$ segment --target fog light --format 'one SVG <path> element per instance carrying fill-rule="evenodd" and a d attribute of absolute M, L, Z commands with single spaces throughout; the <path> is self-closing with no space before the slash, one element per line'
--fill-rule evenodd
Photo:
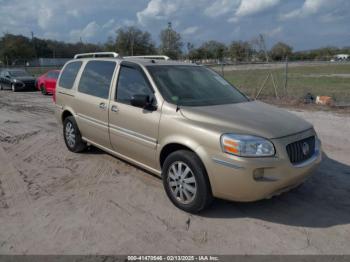
<path fill-rule="evenodd" d="M 255 169 L 253 172 L 253 176 L 254 180 L 263 180 L 264 178 L 264 169 L 262 168 L 258 168 L 260 169 Z"/>

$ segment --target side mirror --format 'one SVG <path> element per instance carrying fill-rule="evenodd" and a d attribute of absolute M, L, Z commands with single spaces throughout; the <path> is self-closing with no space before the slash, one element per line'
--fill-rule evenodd
<path fill-rule="evenodd" d="M 151 100 L 149 95 L 133 95 L 131 99 L 131 105 L 145 109 L 152 110 L 156 109 L 155 108 L 152 104 L 153 101 Z"/>
<path fill-rule="evenodd" d="M 5 78 L 10 78 L 10 76 L 9 75 L 5 75 Z"/>

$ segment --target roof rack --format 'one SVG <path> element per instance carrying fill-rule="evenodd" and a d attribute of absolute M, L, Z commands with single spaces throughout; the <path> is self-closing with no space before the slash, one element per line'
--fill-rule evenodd
<path fill-rule="evenodd" d="M 76 54 L 74 57 L 74 59 L 84 58 L 88 58 L 93 57 L 91 58 L 102 57 L 112 57 L 116 58 L 121 56 L 117 53 L 113 52 L 96 52 L 94 53 L 86 53 Z"/>
<path fill-rule="evenodd" d="M 133 58 L 146 59 L 161 60 L 169 60 L 171 59 L 167 56 L 163 55 L 147 55 L 143 56 L 125 56 L 122 58 Z"/>

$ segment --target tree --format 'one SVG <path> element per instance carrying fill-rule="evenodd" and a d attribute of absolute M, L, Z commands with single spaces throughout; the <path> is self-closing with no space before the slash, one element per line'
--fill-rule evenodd
<path fill-rule="evenodd" d="M 224 57 L 226 52 L 227 52 L 227 48 L 224 44 L 217 41 L 211 40 L 212 41 L 208 41 L 202 44 L 201 48 L 206 52 L 207 59 L 216 59 L 222 61 Z"/>
<path fill-rule="evenodd" d="M 123 55 L 127 56 L 142 55 L 146 55 L 155 54 L 156 50 L 154 42 L 152 41 L 150 33 L 146 31 L 143 31 L 138 28 L 134 26 L 127 26 L 129 27 L 124 27 L 117 30 L 117 34 L 114 44 L 112 39 L 109 39 L 105 47 L 110 51 L 115 51 Z"/>
<path fill-rule="evenodd" d="M 277 61 L 286 60 L 286 58 L 291 56 L 292 54 L 292 47 L 282 42 L 279 42 L 273 46 L 270 52 L 272 59 Z"/>
<path fill-rule="evenodd" d="M 248 61 L 251 59 L 253 50 L 251 45 L 249 42 L 243 41 L 233 41 L 229 47 L 229 52 L 230 56 L 233 61 Z"/>
<path fill-rule="evenodd" d="M 4 62 L 9 64 L 13 64 L 19 61 L 23 62 L 34 58 L 35 56 L 35 50 L 33 45 L 31 41 L 27 37 L 20 35 L 6 34 L 1 38 L 0 43 L 0 60 L 4 61 Z"/>
<path fill-rule="evenodd" d="M 183 43 L 181 40 L 181 36 L 179 33 L 172 29 L 172 25 L 169 21 L 167 28 L 161 31 L 160 35 L 160 39 L 161 43 L 160 48 L 161 53 L 168 56 L 173 59 L 177 59 L 181 56 L 182 52 Z"/>

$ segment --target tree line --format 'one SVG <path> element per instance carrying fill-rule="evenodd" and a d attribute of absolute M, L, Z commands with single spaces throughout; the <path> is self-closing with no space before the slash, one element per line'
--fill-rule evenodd
<path fill-rule="evenodd" d="M 42 39 L 35 37 L 29 38 L 22 35 L 17 35 L 6 33 L 0 39 L 0 61 L 4 64 L 18 64 L 24 61 L 29 61 L 35 58 L 68 58 L 72 57 L 77 53 L 108 51 L 113 51 L 125 56 L 159 54 L 166 55 L 174 59 L 183 59 L 200 62 L 218 61 L 243 62 L 260 62 L 292 60 L 328 60 L 333 56 L 340 53 L 350 53 L 350 47 L 344 48 L 328 47 L 307 51 L 301 51 L 293 52 L 293 48 L 288 44 L 281 42 L 276 43 L 271 49 L 267 50 L 265 42 L 264 36 L 260 35 L 250 41 L 233 41 L 228 44 L 213 40 L 207 41 L 196 47 L 192 42 L 184 43 L 180 34 L 173 29 L 170 22 L 168 26 L 161 31 L 159 36 L 160 44 L 157 46 L 150 33 L 134 26 L 128 26 L 117 29 L 115 37 L 110 37 L 105 43 L 99 44 L 83 43 L 82 41 L 75 43 L 69 43 L 46 39 Z"/>

